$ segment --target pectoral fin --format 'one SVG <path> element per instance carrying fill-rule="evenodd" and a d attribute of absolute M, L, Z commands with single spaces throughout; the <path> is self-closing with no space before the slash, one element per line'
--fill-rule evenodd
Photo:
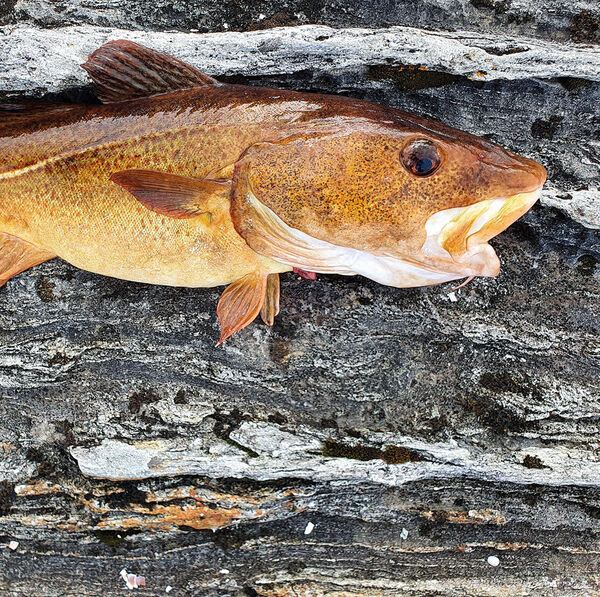
<path fill-rule="evenodd" d="M 239 280 L 229 285 L 222 294 L 217 307 L 217 314 L 221 328 L 221 335 L 217 346 L 233 334 L 250 324 L 257 316 L 263 307 L 266 298 L 268 304 L 265 310 L 266 322 L 271 321 L 278 312 L 278 300 L 279 292 L 278 277 L 276 273 L 277 282 L 269 275 L 257 272 L 245 276 Z"/>
<path fill-rule="evenodd" d="M 56 257 L 56 255 L 44 249 L 39 248 L 21 239 L 5 233 L 0 233 L 0 286 L 2 286 L 10 279 L 20 273 L 36 265 Z"/>
<path fill-rule="evenodd" d="M 143 205 L 156 213 L 178 219 L 191 218 L 204 215 L 210 224 L 212 211 L 217 211 L 223 207 L 223 202 L 227 200 L 230 188 L 230 181 L 205 179 L 201 180 L 157 171 L 138 169 L 116 172 L 109 179 L 127 190 Z"/>
<path fill-rule="evenodd" d="M 104 103 L 118 102 L 201 86 L 219 84 L 216 80 L 185 63 L 166 54 L 161 53 L 130 41 L 120 40 L 106 43 L 93 53 L 85 64 L 81 65 L 88 73 L 92 79 L 99 99 Z"/>

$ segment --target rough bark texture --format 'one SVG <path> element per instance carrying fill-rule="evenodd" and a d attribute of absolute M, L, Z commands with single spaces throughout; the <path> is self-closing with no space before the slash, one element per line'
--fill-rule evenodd
<path fill-rule="evenodd" d="M 169 51 L 224 80 L 356 96 L 407 109 L 490 138 L 546 164 L 551 177 L 542 203 L 494 242 L 504 264 L 501 275 L 452 293 L 448 287 L 408 290 L 388 289 L 365 280 L 322 276 L 314 283 L 287 274 L 282 280 L 282 312 L 272 331 L 257 322 L 217 349 L 216 302 L 220 291 L 152 287 L 94 276 L 55 260 L 19 276 L 0 290 L 0 594 L 9 596 L 122 595 L 125 585 L 119 574 L 122 568 L 147 577 L 140 594 L 203 595 L 386 595 L 591 595 L 600 593 L 600 306 L 600 58 L 597 2 L 458 0 L 356 3 L 264 0 L 260 2 L 21 1 L 0 3 L 0 96 L 52 95 L 74 100 L 91 101 L 79 63 L 103 40 L 127 37 Z"/>

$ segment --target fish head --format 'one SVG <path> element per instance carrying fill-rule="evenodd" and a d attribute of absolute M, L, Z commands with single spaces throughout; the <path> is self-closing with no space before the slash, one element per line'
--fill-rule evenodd
<path fill-rule="evenodd" d="M 364 275 L 384 284 L 395 286 L 416 286 L 433 284 L 469 276 L 497 276 L 501 262 L 488 242 L 534 205 L 546 178 L 546 170 L 535 161 L 516 155 L 489 141 L 427 120 L 400 114 L 386 123 L 362 120 L 341 124 L 335 132 L 296 135 L 279 143 L 263 143 L 249 149 L 236 166 L 231 212 L 235 227 L 254 250 L 294 267 L 309 271 Z"/>

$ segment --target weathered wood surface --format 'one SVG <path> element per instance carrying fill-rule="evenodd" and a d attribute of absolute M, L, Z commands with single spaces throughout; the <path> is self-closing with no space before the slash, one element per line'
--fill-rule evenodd
<path fill-rule="evenodd" d="M 408 290 L 386 288 L 364 280 L 321 275 L 315 283 L 284 275 L 281 315 L 272 331 L 256 323 L 218 349 L 215 305 L 220 291 L 160 288 L 97 277 L 55 260 L 17 277 L 0 290 L 0 594 L 9 596 L 122 595 L 125 585 L 119 574 L 122 567 L 148 578 L 139 595 L 203 595 L 592 595 L 600 593 L 600 266 L 600 103 L 599 12 L 596 2 L 515 2 L 439 0 L 413 3 L 289 2 L 99 2 L 22 0 L 0 6 L 0 94 L 4 97 L 50 92 L 90 100 L 77 65 L 96 44 L 125 36 L 169 51 L 226 80 L 354 95 L 415 111 L 496 140 L 549 166 L 550 180 L 544 202 L 494 242 L 504 264 L 499 279 L 477 281 L 453 294 L 448 287 Z M 345 27 L 374 28 L 367 37 Z M 237 31 L 204 36 L 190 31 Z M 303 27 L 311 21 L 338 29 Z"/>

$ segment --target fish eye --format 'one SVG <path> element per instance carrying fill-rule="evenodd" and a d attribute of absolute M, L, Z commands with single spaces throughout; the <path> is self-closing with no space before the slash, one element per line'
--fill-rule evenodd
<path fill-rule="evenodd" d="M 411 142 L 401 151 L 401 161 L 404 167 L 415 176 L 424 177 L 433 174 L 438 168 L 441 162 L 440 156 L 436 147 L 431 141 L 420 139 Z"/>

